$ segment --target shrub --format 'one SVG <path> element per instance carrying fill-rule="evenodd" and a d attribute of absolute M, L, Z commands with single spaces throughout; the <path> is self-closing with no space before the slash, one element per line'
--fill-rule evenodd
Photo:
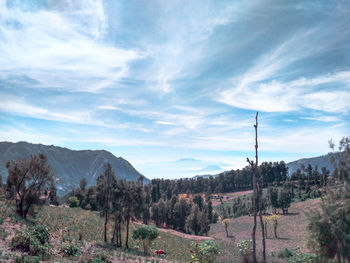
<path fill-rule="evenodd" d="M 133 238 L 136 239 L 142 240 L 144 249 L 145 256 L 150 254 L 149 252 L 152 241 L 158 237 L 158 231 L 156 227 L 149 225 L 143 225 L 145 226 L 141 226 L 136 229 L 133 234 Z"/>
<path fill-rule="evenodd" d="M 23 252 L 27 252 L 32 256 L 38 256 L 41 258 L 46 258 L 50 255 L 49 250 L 49 248 L 41 243 L 33 233 L 32 231 L 28 230 L 29 231 L 25 231 L 17 232 L 16 235 L 12 238 L 11 243 L 12 250 L 13 249 L 21 250 Z"/>
<path fill-rule="evenodd" d="M 199 261 L 205 263 L 210 263 L 214 262 L 215 258 L 219 253 L 219 248 L 216 242 L 212 240 L 206 240 L 204 241 L 199 243 L 198 246 L 199 249 L 198 254 Z"/>
<path fill-rule="evenodd" d="M 70 196 L 68 200 L 69 202 L 69 206 L 72 208 L 79 207 L 79 201 L 77 197 L 75 196 L 71 196 L 71 198 Z"/>
<path fill-rule="evenodd" d="M 93 258 L 94 259 L 90 262 L 95 263 L 110 263 L 111 261 L 108 256 L 108 255 L 104 253 L 100 253 L 100 254 Z"/>
<path fill-rule="evenodd" d="M 35 225 L 31 230 L 32 235 L 37 239 L 39 240 L 41 244 L 44 244 L 48 242 L 50 236 L 48 228 L 42 225 Z"/>
<path fill-rule="evenodd" d="M 68 244 L 63 245 L 60 250 L 61 250 L 61 252 L 70 257 L 73 257 L 80 254 L 80 247 L 75 244 L 71 243 L 66 243 Z"/>
<path fill-rule="evenodd" d="M 250 262 L 250 261 L 252 254 L 252 244 L 253 246 L 252 240 L 243 240 L 236 244 L 236 245 L 238 249 L 239 254 L 243 257 L 243 262 Z"/>
<path fill-rule="evenodd" d="M 23 255 L 19 257 L 16 257 L 15 262 L 16 263 L 39 263 L 40 261 L 39 257 L 35 256 L 23 256 Z"/>
<path fill-rule="evenodd" d="M 318 263 L 317 256 L 315 254 L 309 253 L 299 253 L 294 255 L 288 259 L 288 263 Z"/>
<path fill-rule="evenodd" d="M 286 248 L 284 249 L 279 251 L 278 256 L 278 258 L 288 258 L 294 256 L 295 253 Z"/>

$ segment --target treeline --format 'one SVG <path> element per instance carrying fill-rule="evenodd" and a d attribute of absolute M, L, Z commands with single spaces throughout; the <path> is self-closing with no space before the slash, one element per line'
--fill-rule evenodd
<path fill-rule="evenodd" d="M 166 179 L 154 179 L 150 182 L 152 202 L 156 202 L 161 198 L 166 199 L 170 199 L 172 195 L 186 193 L 190 194 L 205 193 L 209 195 L 213 193 L 223 193 L 234 192 L 252 189 L 252 175 L 250 166 L 245 168 L 224 172 L 215 177 L 210 176 L 209 178 L 197 177 L 199 178 L 187 178 L 174 180 Z M 264 185 L 265 187 L 272 183 L 282 184 L 288 179 L 288 169 L 284 161 L 280 162 L 264 162 L 259 167 L 259 171 L 263 176 Z"/>
<path fill-rule="evenodd" d="M 290 176 L 285 178 L 284 180 L 275 181 L 267 184 L 267 188 L 263 195 L 260 206 L 260 211 L 261 209 L 264 215 L 269 207 L 275 214 L 279 213 L 279 209 L 284 214 L 288 213 L 288 209 L 293 201 L 297 199 L 303 201 L 310 198 L 316 198 L 326 194 L 327 186 L 331 186 L 335 185 L 336 181 L 342 181 L 339 171 L 336 169 L 330 178 L 330 171 L 324 167 L 319 171 L 317 166 L 313 167 L 309 164 L 307 167 L 303 166 Z M 244 215 L 248 215 L 253 214 L 252 195 L 243 195 L 245 196 L 235 198 L 230 204 L 223 203 L 217 208 L 223 218 L 230 217 L 238 217 Z M 265 170 L 259 169 L 260 173 L 267 170 L 268 165 L 262 164 Z"/>
<path fill-rule="evenodd" d="M 143 185 L 142 177 L 136 182 L 131 182 L 123 180 L 117 179 L 110 164 L 106 164 L 103 174 L 98 177 L 96 186 L 86 187 L 86 180 L 82 179 L 80 183 L 80 187 L 71 191 L 65 198 L 72 208 L 78 206 L 84 209 L 88 209 L 98 211 L 105 217 L 105 225 L 106 227 L 110 216 L 114 221 L 114 228 L 112 242 L 115 241 L 117 246 L 121 246 L 121 224 L 126 225 L 126 240 L 125 246 L 128 247 L 128 232 L 130 220 L 138 220 L 147 225 L 151 219 L 158 227 L 165 227 L 175 229 L 183 232 L 203 235 L 207 235 L 210 228 L 210 224 L 216 222 L 218 215 L 214 212 L 210 199 L 206 199 L 199 195 L 189 196 L 185 195 L 183 196 L 173 193 L 169 196 L 169 200 L 165 195 L 153 202 L 152 193 L 152 185 Z"/>

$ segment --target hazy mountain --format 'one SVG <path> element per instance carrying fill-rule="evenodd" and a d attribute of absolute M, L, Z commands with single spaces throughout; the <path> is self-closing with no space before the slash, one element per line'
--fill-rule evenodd
<path fill-rule="evenodd" d="M 33 154 L 43 153 L 47 156 L 49 165 L 53 168 L 55 173 L 59 179 L 57 186 L 59 195 L 63 195 L 72 189 L 78 186 L 81 179 L 85 177 L 88 181 L 88 185 L 94 185 L 96 182 L 96 178 L 103 172 L 103 166 L 106 162 L 110 162 L 112 165 L 118 178 L 124 179 L 132 181 L 136 181 L 141 174 L 126 160 L 120 157 L 116 157 L 110 152 L 103 150 L 81 150 L 77 151 L 51 145 L 33 144 L 25 142 L 12 143 L 10 142 L 0 142 L 0 173 L 4 176 L 3 180 L 6 178 L 8 173 L 5 165 L 8 160 L 14 160 L 26 158 Z M 148 184 L 149 180 L 145 178 L 144 182 Z"/>

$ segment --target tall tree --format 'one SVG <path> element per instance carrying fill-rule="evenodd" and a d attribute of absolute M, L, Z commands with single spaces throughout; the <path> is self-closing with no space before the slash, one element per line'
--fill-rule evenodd
<path fill-rule="evenodd" d="M 108 217 L 110 212 L 111 206 L 111 198 L 112 192 L 116 182 L 116 179 L 114 171 L 111 164 L 107 162 L 104 166 L 104 170 L 102 174 L 97 178 L 97 198 L 99 203 L 103 210 L 105 218 L 104 229 L 104 241 L 107 242 L 107 231 Z"/>

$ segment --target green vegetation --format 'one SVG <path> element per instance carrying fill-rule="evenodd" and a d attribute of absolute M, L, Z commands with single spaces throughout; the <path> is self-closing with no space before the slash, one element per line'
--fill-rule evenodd
<path fill-rule="evenodd" d="M 77 197 L 76 196 L 72 196 L 68 198 L 69 205 L 72 209 L 73 208 L 79 207 L 79 201 Z"/>
<path fill-rule="evenodd" d="M 211 240 L 207 240 L 200 242 L 196 241 L 191 244 L 192 247 L 191 252 L 191 260 L 187 262 L 190 263 L 198 263 L 196 262 L 205 263 L 211 263 L 215 262 L 215 259 L 219 253 L 219 247 L 215 241 Z"/>
<path fill-rule="evenodd" d="M 157 228 L 153 226 L 147 225 L 146 225 L 138 227 L 135 231 L 134 230 L 133 237 L 136 241 L 137 239 L 142 241 L 145 255 L 150 255 L 150 247 L 152 243 L 153 240 L 157 238 L 159 234 Z"/>

